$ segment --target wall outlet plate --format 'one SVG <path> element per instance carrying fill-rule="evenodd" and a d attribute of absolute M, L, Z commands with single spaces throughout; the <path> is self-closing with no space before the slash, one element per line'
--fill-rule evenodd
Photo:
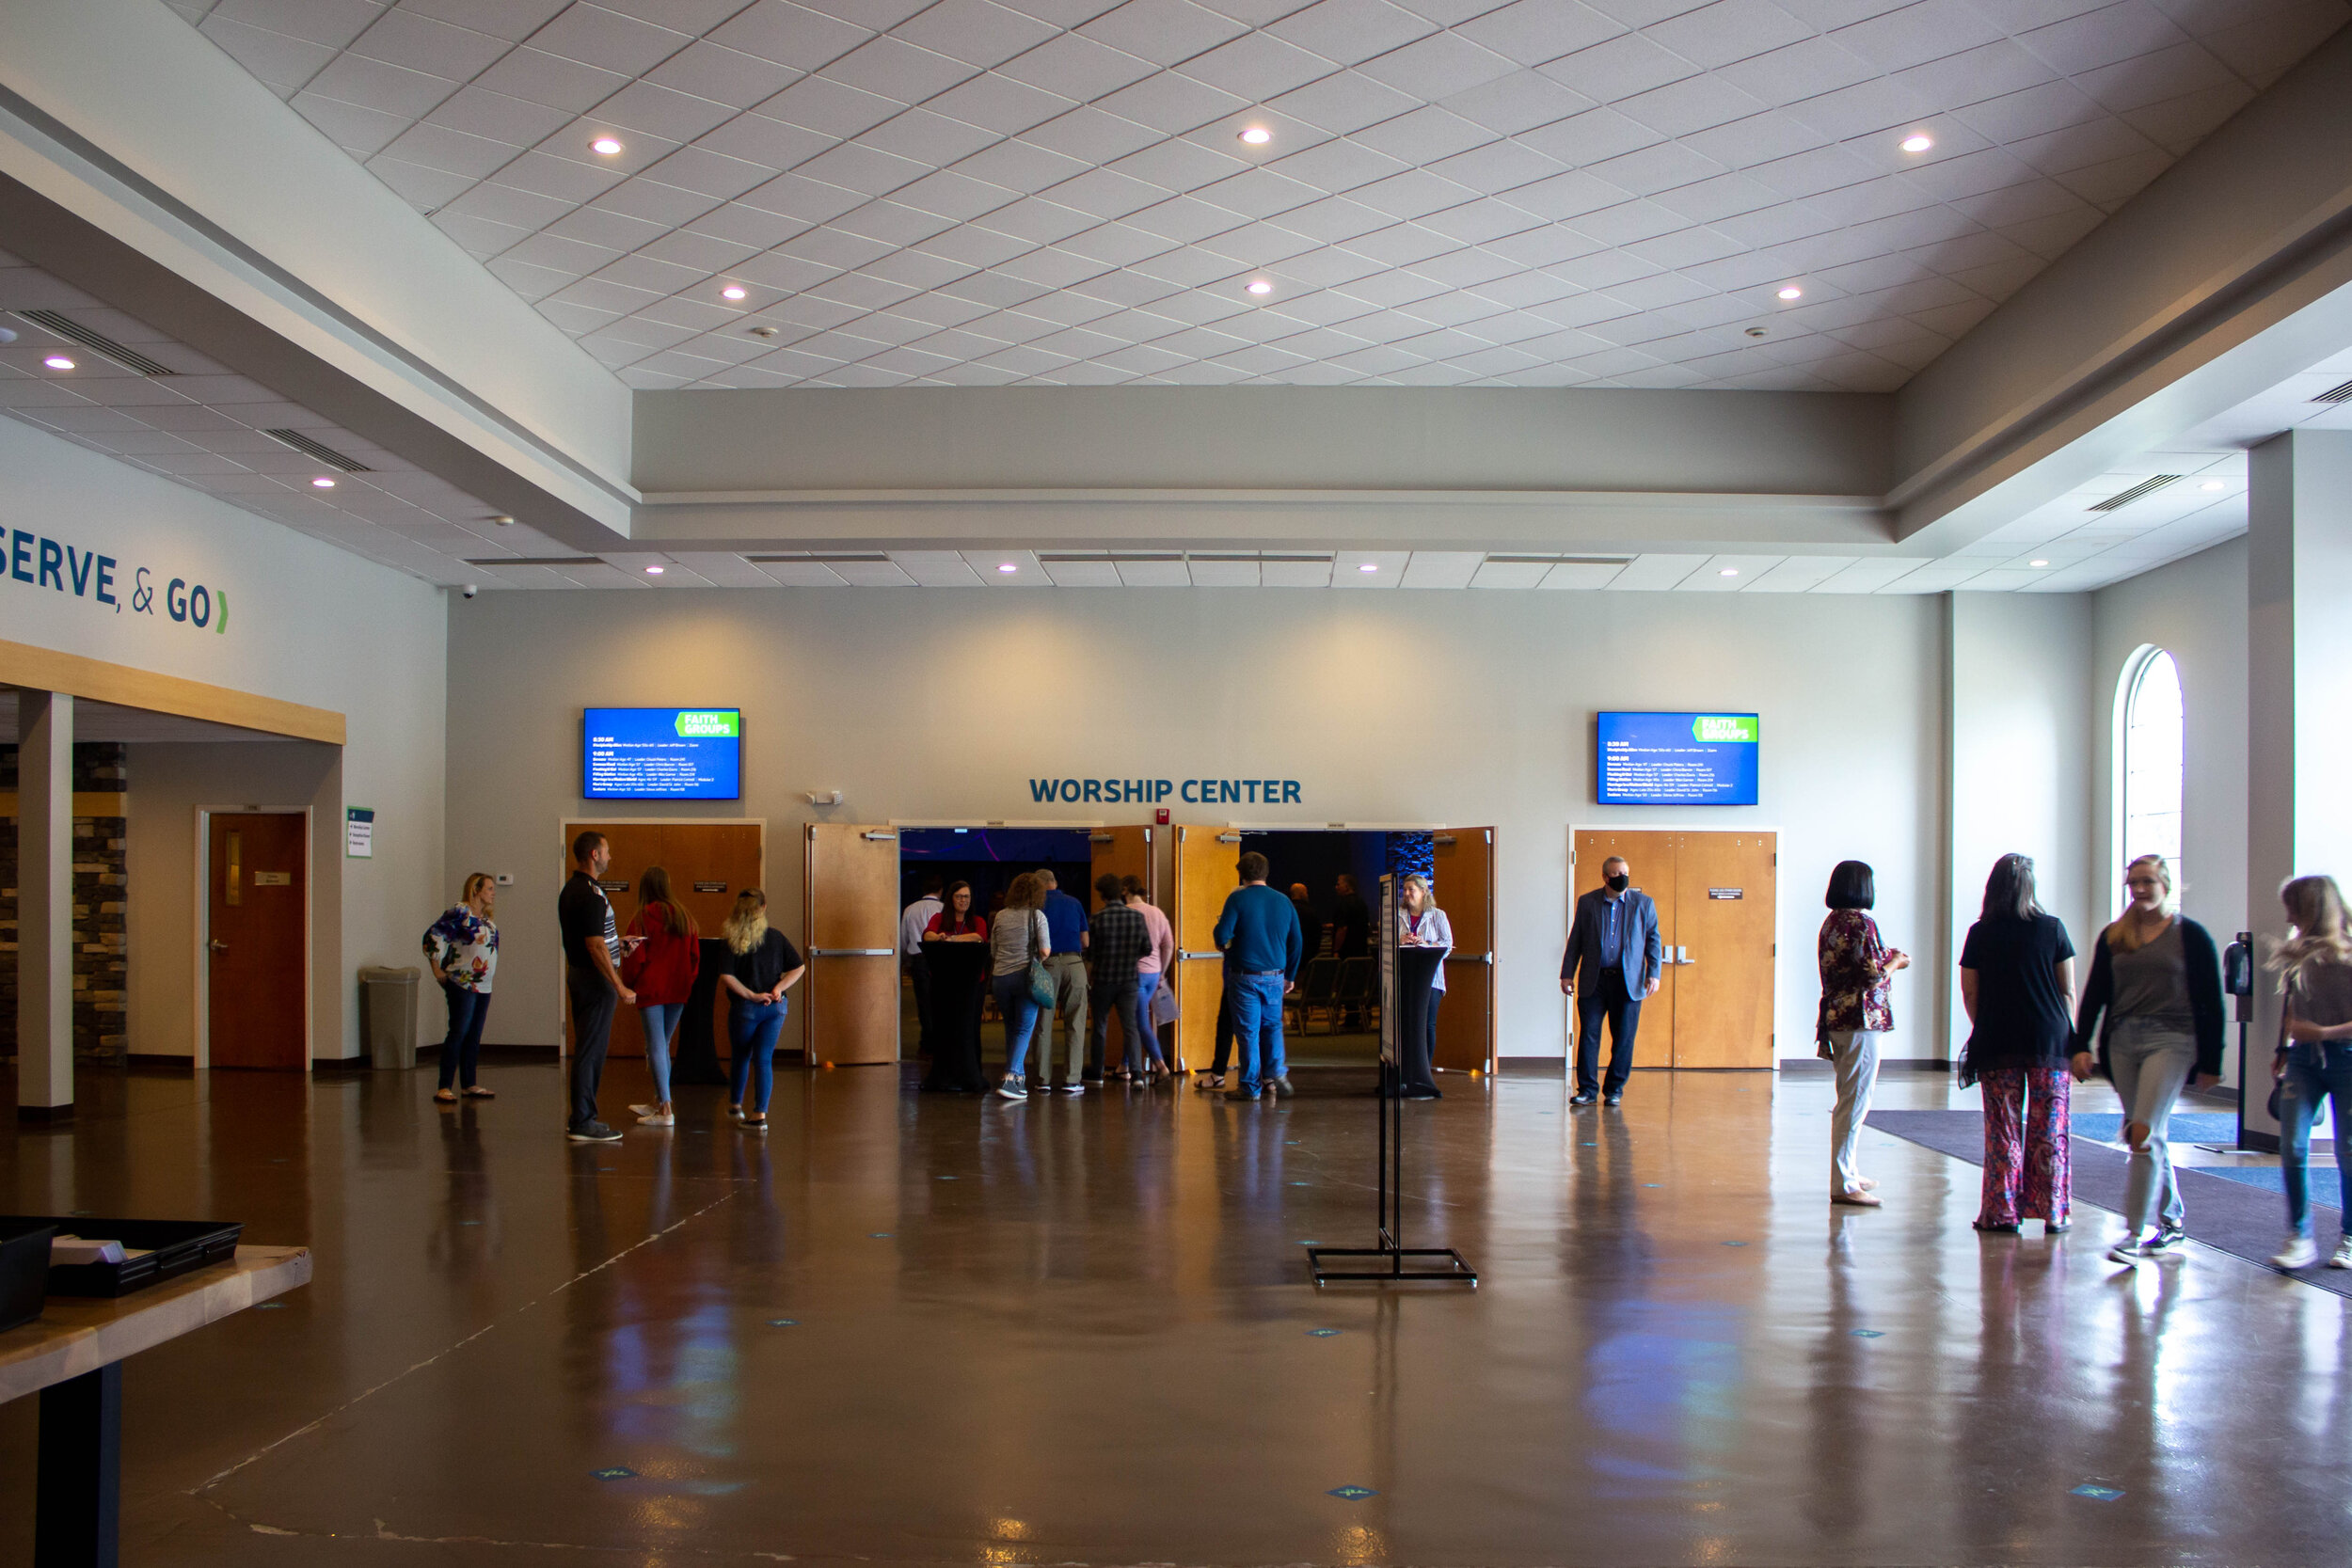
<path fill-rule="evenodd" d="M 494 878 L 495 885 L 502 887 L 512 886 L 516 883 L 514 875 L 509 873 L 497 873 Z"/>

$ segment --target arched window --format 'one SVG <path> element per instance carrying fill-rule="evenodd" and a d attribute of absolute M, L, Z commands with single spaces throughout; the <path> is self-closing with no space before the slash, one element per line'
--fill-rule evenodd
<path fill-rule="evenodd" d="M 2163 854 L 2172 865 L 2176 886 L 2182 883 L 2184 741 L 2185 719 L 2182 689 L 2176 660 L 2161 648 L 2146 649 L 2126 671 L 2122 700 L 2122 862 L 2151 853 Z"/>

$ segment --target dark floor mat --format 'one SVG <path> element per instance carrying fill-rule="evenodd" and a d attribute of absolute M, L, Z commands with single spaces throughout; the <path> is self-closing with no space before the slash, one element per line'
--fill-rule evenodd
<path fill-rule="evenodd" d="M 2203 1244 L 2264 1266 L 2284 1234 L 2283 1204 L 2278 1196 L 2253 1186 L 2185 1167 L 2178 1168 L 2190 1237 Z M 1867 1119 L 1869 1127 L 1979 1166 L 1983 1164 L 1983 1130 L 1981 1113 L 1963 1110 L 1874 1110 Z M 2072 1140 L 2073 1196 L 2075 1202 L 2121 1212 L 2125 1198 L 2128 1160 L 2121 1151 L 2078 1136 Z M 2337 1271 L 2315 1265 L 2292 1275 L 2306 1284 L 2352 1298 L 2352 1271 Z M 2330 1210 L 2314 1216 L 2323 1254 L 2334 1245 L 2336 1212 Z"/>

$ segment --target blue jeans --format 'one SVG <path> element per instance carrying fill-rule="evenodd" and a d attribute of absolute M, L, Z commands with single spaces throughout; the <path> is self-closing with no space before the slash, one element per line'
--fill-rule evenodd
<path fill-rule="evenodd" d="M 1012 974 L 993 976 L 991 985 L 1005 1022 L 1009 1077 L 1022 1079 L 1030 1036 L 1038 1017 L 1038 1009 L 1029 992 L 1026 968 Z"/>
<path fill-rule="evenodd" d="M 780 997 L 772 1004 L 760 1005 L 736 998 L 730 1016 L 730 1100 L 749 1112 L 766 1113 L 772 1092 L 772 1053 L 789 1008 L 787 1001 Z M 747 1098 L 747 1091 L 756 1091 L 755 1103 Z"/>
<path fill-rule="evenodd" d="M 439 1057 L 439 1088 L 448 1089 L 457 1083 L 469 1089 L 474 1087 L 481 1037 L 492 996 L 489 992 L 468 990 L 445 982 L 441 983 L 448 1009 L 448 1028 Z"/>
<path fill-rule="evenodd" d="M 2311 1130 L 2324 1101 L 2332 1101 L 2336 1125 L 2340 1212 L 2344 1224 L 2352 1225 L 2352 1151 L 2345 1147 L 2345 1130 L 2352 1127 L 2352 1043 L 2328 1042 L 2295 1042 L 2289 1049 L 2280 1096 L 2280 1161 L 2291 1230 L 2303 1237 L 2312 1235 L 2308 1164 Z"/>
<path fill-rule="evenodd" d="M 1286 1076 L 1283 1034 L 1283 999 L 1286 988 L 1285 975 L 1278 972 L 1260 974 L 1236 974 L 1228 982 L 1233 1002 L 1234 1031 L 1240 1053 L 1242 1092 L 1257 1094 L 1263 1084 Z"/>
<path fill-rule="evenodd" d="M 1151 1014 L 1151 1006 L 1163 979 L 1162 972 L 1138 973 L 1136 1010 L 1139 1024 L 1137 1042 L 1152 1063 L 1165 1064 L 1165 1057 Z M 1140 1070 L 1148 1064 L 1131 1048 L 1127 1061 L 1131 1069 Z"/>
<path fill-rule="evenodd" d="M 647 1065 L 654 1082 L 656 1104 L 670 1102 L 671 1045 L 684 1010 L 684 1004 L 644 1004 L 639 1007 L 644 1027 Z"/>

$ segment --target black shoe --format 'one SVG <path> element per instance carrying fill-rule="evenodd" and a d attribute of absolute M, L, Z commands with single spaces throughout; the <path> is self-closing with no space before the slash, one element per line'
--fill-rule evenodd
<path fill-rule="evenodd" d="M 1589 1089 L 1580 1089 L 1571 1097 L 1569 1103 L 1573 1106 L 1583 1106 L 1595 1103 L 1597 1099 L 1597 1093 Z"/>
<path fill-rule="evenodd" d="M 598 1121 L 591 1121 L 567 1130 L 566 1140 L 576 1143 L 607 1143 L 622 1141 L 623 1133 Z"/>
<path fill-rule="evenodd" d="M 1987 1224 L 1981 1220 L 1972 1221 L 1973 1227 L 1980 1233 L 1991 1234 L 2014 1235 L 2019 1233 L 2019 1225 L 2015 1223 L 2004 1224 Z"/>
<path fill-rule="evenodd" d="M 2182 1246 L 2187 1239 L 2185 1229 L 2168 1226 L 2162 1227 L 2158 1235 L 2142 1243 L 2142 1251 L 2149 1253 L 2161 1253 L 2175 1250 Z"/>
<path fill-rule="evenodd" d="M 1409 1101 L 1435 1101 L 1442 1098 L 1441 1092 L 1434 1088 L 1417 1089 L 1406 1091 L 1404 1098 Z"/>
<path fill-rule="evenodd" d="M 1621 1091 L 1613 1091 L 1605 1095 L 1603 1099 L 1604 1105 L 1608 1107 L 1616 1107 L 1621 1104 L 1623 1096 Z"/>

